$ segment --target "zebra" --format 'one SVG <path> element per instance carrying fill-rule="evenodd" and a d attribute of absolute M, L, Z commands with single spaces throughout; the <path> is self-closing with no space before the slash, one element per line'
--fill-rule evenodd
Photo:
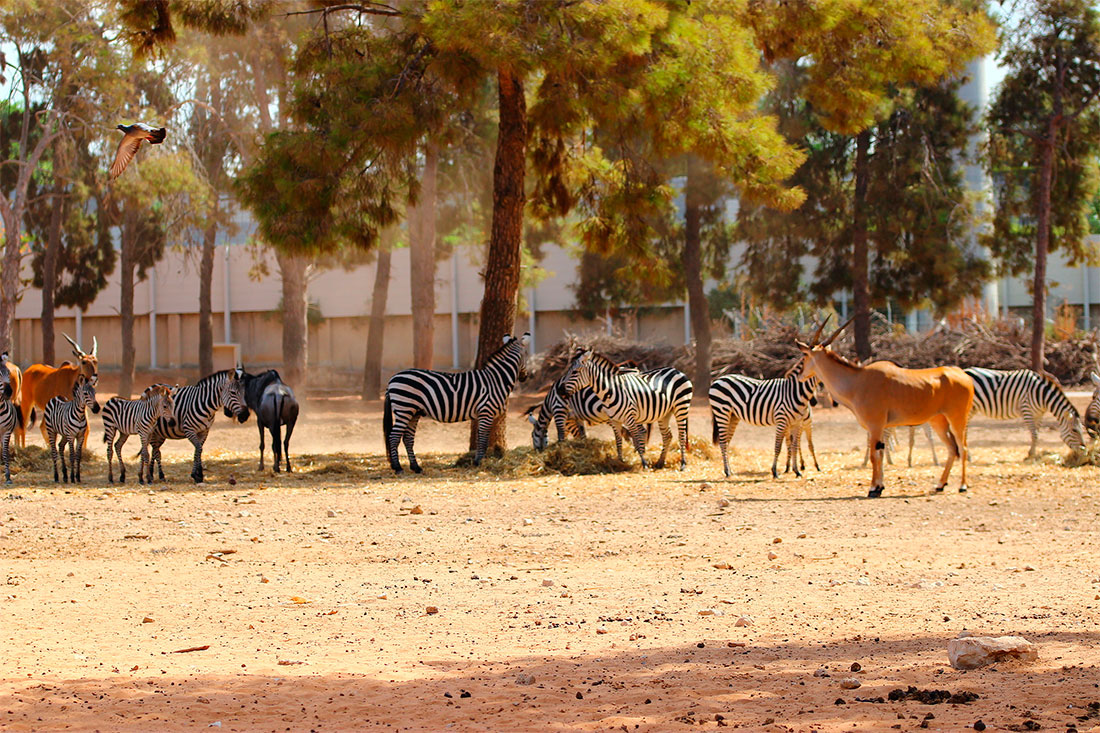
<path fill-rule="evenodd" d="M 14 392 L 11 373 L 8 368 L 9 357 L 6 352 L 0 355 L 0 444 L 5 475 L 5 484 L 12 484 L 10 470 L 10 443 L 12 434 L 23 427 L 22 413 L 18 406 L 13 402 Z"/>
<path fill-rule="evenodd" d="M 614 432 L 620 460 L 622 456 L 621 447 L 622 436 L 621 427 L 617 422 L 611 421 L 604 405 L 590 388 L 585 388 L 573 395 L 563 396 L 559 391 L 560 379 L 551 386 L 542 403 L 531 406 L 524 414 L 532 425 L 532 444 L 534 449 L 540 451 L 545 450 L 548 444 L 548 430 L 551 419 L 555 422 L 558 441 L 564 440 L 567 434 L 571 437 L 582 438 L 586 437 L 586 426 L 599 424 L 610 423 Z"/>
<path fill-rule="evenodd" d="M 100 413 L 100 406 L 96 398 L 94 386 L 85 376 L 79 375 L 73 387 L 72 400 L 58 396 L 51 398 L 44 408 L 43 419 L 54 468 L 54 481 L 59 482 L 57 466 L 58 458 L 57 439 L 60 438 L 61 476 L 64 482 L 81 483 L 80 470 L 84 437 L 88 431 L 87 410 L 90 405 L 92 413 Z M 65 459 L 65 447 L 67 443 L 69 447 L 69 465 L 67 470 Z"/>
<path fill-rule="evenodd" d="M 191 477 L 195 483 L 203 483 L 202 449 L 219 407 L 230 420 L 235 416 L 241 424 L 251 415 L 244 399 L 243 370 L 239 367 L 232 370 L 221 370 L 205 377 L 195 384 L 180 387 L 174 398 L 174 426 L 165 417 L 158 418 L 149 438 L 152 460 L 156 465 L 160 481 L 164 480 L 161 456 L 161 447 L 167 439 L 188 439 L 195 447 Z"/>
<path fill-rule="evenodd" d="M 397 373 L 388 382 L 384 400 L 383 435 L 391 467 L 398 475 L 403 471 L 398 454 L 398 446 L 402 441 L 405 445 L 411 471 L 421 473 L 422 469 L 416 460 L 413 447 L 417 425 L 422 415 L 441 422 L 477 421 L 477 445 L 473 465 L 479 466 L 487 450 L 490 429 L 494 421 L 505 409 L 507 399 L 517 380 L 523 381 L 527 378 L 526 363 L 530 333 L 524 333 L 521 337 L 505 336 L 503 345 L 487 359 L 483 368 L 454 373 L 420 369 L 408 369 Z"/>
<path fill-rule="evenodd" d="M 111 397 L 103 407 L 102 416 L 104 427 L 104 442 L 107 446 L 108 474 L 109 483 L 114 483 L 112 453 L 117 452 L 120 467 L 119 482 L 125 483 L 125 467 L 122 456 L 122 448 L 130 435 L 138 435 L 141 442 L 140 452 L 141 464 L 138 477 L 140 483 L 152 483 L 152 465 L 148 447 L 151 434 L 158 419 L 164 418 L 170 427 L 176 425 L 173 416 L 174 398 L 179 389 L 178 385 L 172 388 L 164 384 L 154 384 L 146 389 L 139 399 L 129 400 L 118 397 Z M 117 443 L 113 442 L 117 432 L 118 436 Z"/>
<path fill-rule="evenodd" d="M 1050 411 L 1059 422 L 1059 432 L 1064 443 L 1075 452 L 1084 450 L 1085 443 L 1079 414 L 1065 395 L 1058 383 L 1046 375 L 1027 369 L 1005 371 L 971 367 L 963 370 L 974 382 L 974 405 L 972 411 L 996 419 L 1022 418 L 1031 435 L 1031 442 L 1027 459 L 1035 458 L 1037 451 L 1039 421 L 1045 412 Z"/>
<path fill-rule="evenodd" d="M 719 445 L 722 454 L 725 477 L 731 476 L 728 459 L 728 445 L 740 421 L 759 426 L 776 426 L 772 472 L 773 478 L 778 478 L 777 463 L 784 441 L 788 440 L 788 463 L 794 463 L 794 474 L 800 478 L 802 474 L 796 460 L 792 461 L 791 454 L 797 455 L 799 451 L 796 447 L 804 424 L 811 419 L 810 408 L 817 404 L 816 396 L 817 380 L 813 378 L 805 380 L 801 379 L 801 360 L 781 378 L 762 380 L 742 375 L 727 375 L 716 378 L 712 383 L 708 395 L 712 413 L 712 440 Z M 811 453 L 817 468 L 816 456 L 811 444 Z"/>
<path fill-rule="evenodd" d="M 1090 376 L 1095 388 L 1089 404 L 1086 409 L 1084 423 L 1086 429 L 1091 437 L 1096 438 L 1100 437 L 1100 375 L 1096 372 L 1092 372 Z"/>
<path fill-rule="evenodd" d="M 611 419 L 620 423 L 623 430 L 630 434 L 643 468 L 647 467 L 645 456 L 646 424 L 658 423 L 662 437 L 662 451 L 653 468 L 663 468 L 672 437 L 670 420 L 676 418 L 681 455 L 680 470 L 685 469 L 688 434 L 688 414 L 693 394 L 691 382 L 686 375 L 674 368 L 666 367 L 642 374 L 635 369 L 623 368 L 606 357 L 589 349 L 580 349 L 573 356 L 565 374 L 560 381 L 562 390 L 567 395 L 574 394 L 589 386 L 604 404 Z"/>

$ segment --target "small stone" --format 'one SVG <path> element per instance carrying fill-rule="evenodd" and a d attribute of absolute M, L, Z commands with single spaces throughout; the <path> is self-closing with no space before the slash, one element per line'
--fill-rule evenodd
<path fill-rule="evenodd" d="M 715 563 L 711 566 L 716 569 L 729 570 L 733 569 L 733 566 L 727 562 L 718 562 L 720 563 Z"/>
<path fill-rule="evenodd" d="M 439 609 L 435 606 L 427 606 L 425 610 L 427 615 L 434 615 L 439 613 Z"/>
<path fill-rule="evenodd" d="M 551 579 L 543 579 L 542 582 L 542 586 L 545 587 L 551 587 L 555 585 L 555 582 Z"/>
<path fill-rule="evenodd" d="M 777 537 L 772 540 L 773 545 L 774 544 L 779 544 L 783 542 L 782 538 Z"/>
<path fill-rule="evenodd" d="M 263 583 L 268 583 L 271 581 L 265 576 L 261 575 L 260 578 L 260 582 Z"/>
<path fill-rule="evenodd" d="M 853 662 L 850 667 L 850 671 L 854 672 L 858 672 L 862 670 L 862 665 L 858 662 Z"/>
<path fill-rule="evenodd" d="M 862 576 L 857 579 L 856 584 L 864 586 L 871 586 L 871 581 L 867 576 Z"/>
<path fill-rule="evenodd" d="M 534 524 L 534 523 L 533 519 L 528 518 L 524 518 L 523 521 L 523 525 L 526 526 L 530 526 Z"/>
<path fill-rule="evenodd" d="M 820 667 L 814 671 L 813 676 L 816 678 L 826 678 L 831 676 L 824 667 Z"/>
<path fill-rule="evenodd" d="M 608 632 L 607 628 L 603 626 L 598 626 L 596 629 L 596 633 L 600 635 L 607 634 Z"/>
<path fill-rule="evenodd" d="M 326 515 L 328 518 L 332 518 L 336 517 L 336 513 L 334 510 L 330 509 L 326 511 Z"/>
<path fill-rule="evenodd" d="M 779 557 L 777 553 L 773 552 L 769 552 L 766 557 L 770 560 L 775 560 Z"/>
<path fill-rule="evenodd" d="M 696 644 L 697 648 L 705 648 L 705 644 L 704 642 L 700 642 Z"/>
<path fill-rule="evenodd" d="M 515 682 L 519 685 L 526 686 L 532 685 L 535 681 L 535 677 L 533 675 L 525 673 L 520 673 L 516 678 Z"/>
<path fill-rule="evenodd" d="M 142 622 L 143 624 L 148 623 L 154 623 L 154 619 L 147 616 L 143 618 Z"/>
<path fill-rule="evenodd" d="M 722 508 L 726 508 L 726 507 L 730 506 L 730 502 L 727 498 L 723 498 L 718 500 L 718 506 Z"/>
<path fill-rule="evenodd" d="M 409 510 L 409 513 L 415 515 L 421 515 L 425 512 L 418 504 Z"/>
<path fill-rule="evenodd" d="M 968 637 L 952 639 L 948 642 L 948 654 L 951 665 L 957 669 L 973 669 L 1006 660 L 1035 661 L 1038 657 L 1038 649 L 1036 645 L 1019 636 L 1006 636 L 1002 637 Z"/>
<path fill-rule="evenodd" d="M 242 510 L 238 512 L 237 516 L 240 518 L 246 518 L 251 516 L 251 513 L 247 510 Z"/>
<path fill-rule="evenodd" d="M 857 689 L 862 685 L 861 681 L 855 678 L 849 677 L 851 678 L 845 678 L 840 681 L 840 686 L 844 689 Z"/>
<path fill-rule="evenodd" d="M 973 729 L 977 731 L 982 731 L 986 730 L 986 725 L 983 721 L 979 719 L 973 725 Z"/>
<path fill-rule="evenodd" d="M 842 698 L 838 698 L 834 701 L 834 705 L 838 706 L 845 705 L 847 704 L 845 700 Z"/>
<path fill-rule="evenodd" d="M 582 693 L 578 691 L 576 694 L 576 699 L 581 700 L 583 699 L 583 697 Z"/>
<path fill-rule="evenodd" d="M 460 698 L 468 698 L 472 697 L 472 693 L 468 691 L 464 690 L 462 690 L 460 694 Z"/>
<path fill-rule="evenodd" d="M 802 533 L 797 536 L 798 539 L 803 539 L 807 538 L 807 534 L 806 533 Z"/>
<path fill-rule="evenodd" d="M 710 616 L 715 615 L 715 609 L 702 609 L 697 613 L 701 616 Z"/>
<path fill-rule="evenodd" d="M 754 625 L 754 620 L 749 616 L 740 616 L 736 621 L 734 625 L 737 627 L 746 627 Z"/>

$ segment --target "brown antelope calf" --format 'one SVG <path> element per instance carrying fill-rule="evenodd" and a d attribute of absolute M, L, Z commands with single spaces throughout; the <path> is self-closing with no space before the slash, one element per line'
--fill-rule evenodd
<path fill-rule="evenodd" d="M 73 347 L 73 354 L 79 359 L 76 365 L 66 362 L 58 367 L 41 364 L 32 365 L 23 371 L 21 409 L 24 425 L 30 425 L 30 413 L 36 406 L 42 411 L 51 398 L 59 396 L 68 399 L 79 376 L 83 375 L 90 384 L 95 385 L 98 379 L 97 342 L 93 336 L 93 348 L 91 354 L 87 353 L 67 335 L 63 334 Z M 42 425 L 43 441 L 47 440 L 44 421 Z"/>
<path fill-rule="evenodd" d="M 849 408 L 867 433 L 872 465 L 872 485 L 868 497 L 880 497 L 884 488 L 882 460 L 883 432 L 887 427 L 919 425 L 928 421 L 947 447 L 948 454 L 937 492 L 945 488 L 953 463 L 957 457 L 961 458 L 961 491 L 966 491 L 966 448 L 968 419 L 974 399 L 974 383 L 960 368 L 951 366 L 925 369 L 906 369 L 887 361 L 878 361 L 862 366 L 833 352 L 828 346 L 851 323 L 851 318 L 825 341 L 811 345 L 795 341 L 803 354 L 805 365 L 800 375 L 802 379 L 819 378 L 837 401 Z M 812 338 L 816 341 L 824 326 L 824 321 Z"/>

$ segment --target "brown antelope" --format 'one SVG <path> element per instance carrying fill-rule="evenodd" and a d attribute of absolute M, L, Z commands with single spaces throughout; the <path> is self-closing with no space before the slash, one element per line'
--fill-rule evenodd
<path fill-rule="evenodd" d="M 32 425 L 30 415 L 35 407 L 42 411 L 51 398 L 59 396 L 67 399 L 71 395 L 78 376 L 82 375 L 94 386 L 98 380 L 97 342 L 93 336 L 93 348 L 90 354 L 83 351 L 81 347 L 66 334 L 63 334 L 73 347 L 73 353 L 79 361 L 75 365 L 67 361 L 58 367 L 42 364 L 35 364 L 29 367 L 23 372 L 21 408 L 24 425 Z M 43 439 L 46 440 L 46 430 L 44 422 L 42 426 Z"/>
<path fill-rule="evenodd" d="M 811 344 L 795 341 L 803 356 L 805 365 L 800 375 L 802 379 L 819 378 L 835 399 L 850 409 L 867 433 L 872 465 L 872 485 L 868 497 L 880 497 L 884 488 L 882 460 L 884 446 L 883 433 L 887 427 L 919 425 L 928 421 L 947 447 L 948 455 L 936 492 L 944 490 L 955 458 L 961 458 L 961 492 L 966 490 L 966 448 L 968 419 L 974 399 L 973 381 L 960 368 L 951 366 L 925 369 L 906 369 L 887 361 L 878 361 L 862 366 L 835 353 L 828 347 L 850 323 L 850 319 L 825 341 Z M 812 341 L 816 342 L 825 326 L 824 321 L 814 334 Z"/>

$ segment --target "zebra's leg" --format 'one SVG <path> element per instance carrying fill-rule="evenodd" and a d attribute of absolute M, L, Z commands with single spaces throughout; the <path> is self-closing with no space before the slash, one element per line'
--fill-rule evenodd
<path fill-rule="evenodd" d="M 623 423 L 623 428 L 628 431 L 643 468 L 648 468 L 648 464 L 645 457 L 645 446 L 646 426 L 640 425 L 631 419 Z"/>
<path fill-rule="evenodd" d="M 477 419 L 477 443 L 474 460 L 474 465 L 479 467 L 487 451 L 489 436 L 493 422 L 496 414 L 480 414 Z"/>
<path fill-rule="evenodd" d="M 158 477 L 160 481 L 165 481 L 165 476 L 163 470 L 161 456 L 161 447 L 164 442 L 164 438 L 157 439 L 153 438 L 151 440 L 151 460 L 157 465 L 158 473 Z M 120 462 L 121 464 L 121 453 L 120 455 Z"/>
<path fill-rule="evenodd" d="M 139 471 L 139 476 L 145 476 L 148 483 L 153 484 L 153 477 L 152 464 L 149 453 L 148 442 L 148 437 L 139 435 L 141 441 L 141 445 L 139 453 L 141 461 Z"/>
<path fill-rule="evenodd" d="M 724 473 L 726 478 L 730 478 L 731 474 L 728 459 L 728 447 L 739 423 L 739 418 L 732 414 L 726 416 L 724 425 L 721 421 L 717 422 L 718 441 L 723 461 Z"/>
<path fill-rule="evenodd" d="M 264 457 L 265 443 L 264 426 L 261 420 L 257 418 L 257 424 L 259 432 L 259 450 L 260 454 L 258 471 L 262 472 L 264 469 Z"/>
<path fill-rule="evenodd" d="M 391 405 L 389 413 L 392 417 L 392 423 L 389 427 L 389 433 L 386 437 L 387 452 L 392 470 L 398 475 L 403 472 L 399 457 L 398 449 L 407 430 L 407 424 L 411 415 L 415 415 L 415 412 L 399 411 Z"/>
<path fill-rule="evenodd" d="M 679 470 L 683 471 L 686 467 L 686 453 L 688 446 L 689 437 L 688 430 L 688 409 L 684 409 L 682 412 L 676 415 L 678 438 L 681 450 L 681 460 Z"/>
<path fill-rule="evenodd" d="M 114 484 L 113 471 L 113 434 L 109 428 L 105 426 L 104 436 L 104 440 L 106 447 L 108 466 L 108 482 Z"/>
<path fill-rule="evenodd" d="M 559 443 L 566 439 L 567 433 L 567 421 L 565 415 L 561 412 L 557 412 L 553 417 L 557 434 L 557 439 Z M 571 427 L 574 424 L 573 421 L 569 421 Z"/>
<path fill-rule="evenodd" d="M 126 472 L 123 457 L 122 448 L 128 439 L 129 435 L 126 433 L 119 432 L 117 441 L 115 443 L 115 449 L 120 467 L 119 478 L 119 483 L 125 483 L 125 474 Z M 149 470 L 151 476 L 152 469 L 151 464 Z"/>
<path fill-rule="evenodd" d="M 414 413 L 407 423 L 404 431 L 403 442 L 408 456 L 410 469 L 415 473 L 419 474 L 423 472 L 415 456 L 413 445 L 414 445 L 415 433 L 420 417 L 419 413 Z M 475 465 L 480 461 L 475 460 Z"/>
<path fill-rule="evenodd" d="M 670 425 L 670 418 L 667 416 L 658 422 L 662 438 L 662 449 L 659 457 L 652 467 L 655 469 L 662 469 L 665 465 L 666 456 L 672 440 L 672 431 Z"/>
<path fill-rule="evenodd" d="M 72 452 L 71 439 L 62 436 L 61 441 L 60 455 L 62 470 L 62 483 L 69 483 L 70 480 L 71 470 L 68 470 L 72 463 L 73 452 Z M 65 450 L 67 445 L 69 448 L 69 456 L 68 463 L 66 463 Z"/>
<path fill-rule="evenodd" d="M 788 427 L 786 422 L 781 420 L 777 423 L 774 446 L 773 462 L 771 470 L 774 479 L 778 479 L 777 467 L 778 457 L 782 449 L 784 441 L 787 439 L 789 432 Z M 796 466 L 795 471 L 796 477 L 801 475 Z"/>
<path fill-rule="evenodd" d="M 81 466 L 84 443 L 90 430 L 87 427 L 83 432 L 83 441 L 79 437 L 74 442 L 73 446 L 76 450 L 75 461 L 73 470 L 73 474 L 75 478 L 75 483 L 82 483 L 81 472 Z"/>
<path fill-rule="evenodd" d="M 939 466 L 938 458 L 936 452 L 935 442 L 933 438 L 933 434 L 931 426 L 926 423 L 923 428 L 927 440 L 930 446 L 933 460 L 935 466 Z"/>
<path fill-rule="evenodd" d="M 56 443 L 56 434 L 49 430 L 47 444 L 49 445 L 53 466 L 54 480 L 56 484 L 59 480 L 58 467 L 58 453 Z"/>
<path fill-rule="evenodd" d="M 1035 414 L 1030 405 L 1025 402 L 1021 405 L 1021 417 L 1030 434 L 1031 441 L 1029 451 L 1026 460 L 1033 460 L 1037 458 L 1037 446 L 1039 434 L 1038 427 L 1038 421 Z"/>
<path fill-rule="evenodd" d="M 623 443 L 623 429 L 622 424 L 616 421 L 611 421 L 610 423 L 612 428 L 616 447 L 618 460 L 620 461 L 624 460 L 622 447 Z"/>
<path fill-rule="evenodd" d="M 208 434 L 206 431 L 202 433 L 188 436 L 195 448 L 193 462 L 193 468 L 191 474 L 194 483 L 203 483 L 204 477 L 202 462 L 202 449 L 206 438 Z"/>
<path fill-rule="evenodd" d="M 11 434 L 5 433 L 2 438 L 2 459 L 4 464 L 5 474 L 5 483 L 8 485 L 12 484 L 10 470 L 10 458 L 9 445 Z"/>
<path fill-rule="evenodd" d="M 816 470 L 820 473 L 820 469 L 816 455 L 812 439 L 812 421 L 808 419 L 804 422 L 803 426 L 809 450 Z"/>

